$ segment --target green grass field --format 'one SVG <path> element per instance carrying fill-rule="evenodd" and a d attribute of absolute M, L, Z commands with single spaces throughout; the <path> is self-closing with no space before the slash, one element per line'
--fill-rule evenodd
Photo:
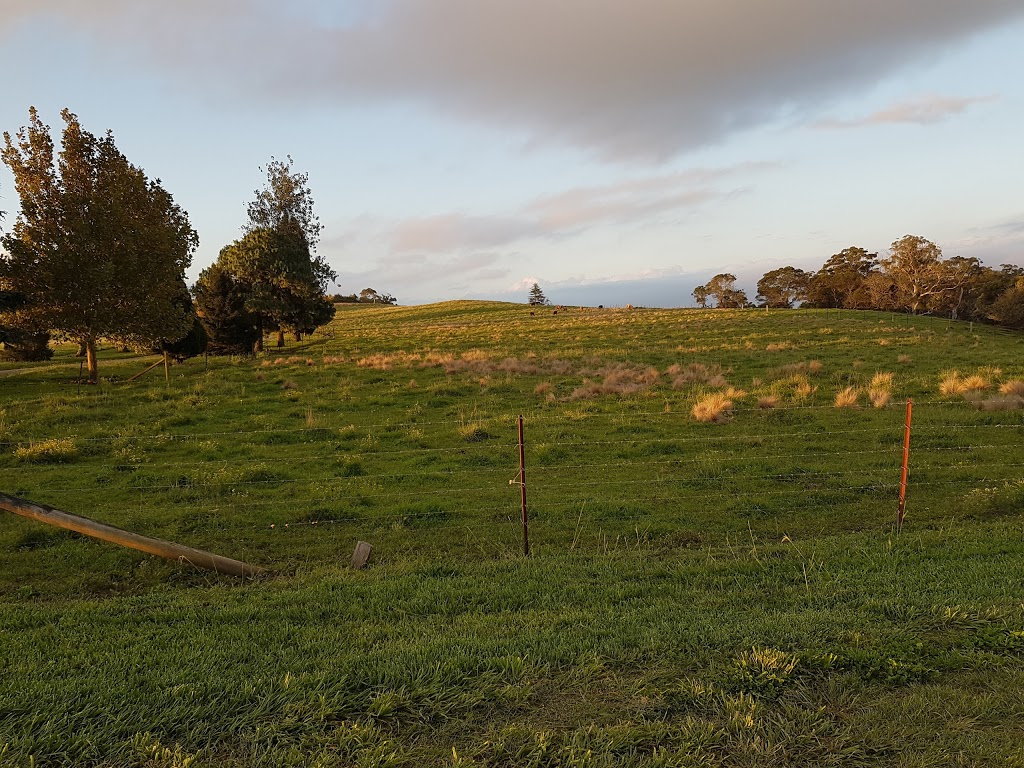
<path fill-rule="evenodd" d="M 977 325 L 873 312 L 530 309 L 510 304 L 456 302 L 412 308 L 341 305 L 332 326 L 259 359 L 199 359 L 125 383 L 152 361 L 111 352 L 101 358 L 99 386 L 76 385 L 78 362 L 65 347 L 47 364 L 0 364 L 0 491 L 266 567 L 269 575 L 245 584 L 0 513 L 0 765 L 23 766 L 885 766 L 1024 766 L 1024 412 L 1012 392 L 1024 375 L 1024 336 Z M 895 530 L 906 399 L 915 402 L 907 521 Z M 522 556 L 516 418 L 524 415 L 531 554 Z M 694 403 L 718 392 L 733 402 L 714 422 L 695 420 Z M 375 545 L 369 569 L 352 572 L 347 562 L 358 539 Z M 953 369 L 970 391 L 939 391 Z M 835 408 L 836 394 L 853 387 L 857 407 Z"/>

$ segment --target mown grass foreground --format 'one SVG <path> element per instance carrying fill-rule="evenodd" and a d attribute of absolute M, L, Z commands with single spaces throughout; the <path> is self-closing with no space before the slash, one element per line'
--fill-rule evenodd
<path fill-rule="evenodd" d="M 533 310 L 516 305 L 460 302 L 413 308 L 343 307 L 331 327 L 262 358 L 198 360 L 127 383 L 148 362 L 116 354 L 101 359 L 101 385 L 78 387 L 71 350 L 0 380 L 0 490 L 126 528 L 246 560 L 272 573 L 245 585 L 4 515 L 0 523 L 0 766 L 527 766 L 1024 765 L 1024 483 L 1024 417 L 1011 392 L 1024 375 L 1024 338 L 990 328 L 898 315 L 826 311 Z M 906 398 L 915 401 L 908 516 L 901 532 L 894 523 Z M 516 416 L 524 415 L 532 553 L 521 554 Z M 360 538 L 375 544 L 370 569 L 351 572 L 347 559 Z M 709 421 L 696 421 L 691 409 L 711 396 L 731 402 Z"/>

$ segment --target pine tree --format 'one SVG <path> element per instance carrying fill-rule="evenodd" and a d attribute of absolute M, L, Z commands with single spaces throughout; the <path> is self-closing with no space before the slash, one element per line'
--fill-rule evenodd
<path fill-rule="evenodd" d="M 543 306 L 550 303 L 537 282 L 533 283 L 528 295 L 530 306 Z"/>

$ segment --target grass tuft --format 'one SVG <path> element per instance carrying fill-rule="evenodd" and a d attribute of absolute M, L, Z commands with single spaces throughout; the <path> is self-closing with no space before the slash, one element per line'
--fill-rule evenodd
<path fill-rule="evenodd" d="M 714 423 L 725 423 L 731 414 L 733 403 L 724 393 L 713 393 L 698 400 L 694 405 L 691 411 L 693 418 L 699 422 Z"/>
<path fill-rule="evenodd" d="M 834 399 L 834 406 L 837 408 L 853 408 L 857 407 L 860 393 L 859 390 L 853 387 L 847 387 L 837 393 Z"/>
<path fill-rule="evenodd" d="M 78 457 L 78 449 L 73 439 L 60 438 L 62 439 L 53 439 L 32 443 L 26 446 L 20 446 L 15 449 L 15 457 L 20 460 L 38 464 L 53 463 L 63 463 L 72 461 Z"/>

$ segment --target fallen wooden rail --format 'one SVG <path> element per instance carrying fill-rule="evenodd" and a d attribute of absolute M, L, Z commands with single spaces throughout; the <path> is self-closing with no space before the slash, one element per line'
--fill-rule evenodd
<path fill-rule="evenodd" d="M 244 578 L 260 573 L 263 569 L 246 563 L 171 542 L 136 534 L 47 506 L 0 493 L 0 509 L 57 527 L 169 559 L 187 563 L 199 568 Z"/>

